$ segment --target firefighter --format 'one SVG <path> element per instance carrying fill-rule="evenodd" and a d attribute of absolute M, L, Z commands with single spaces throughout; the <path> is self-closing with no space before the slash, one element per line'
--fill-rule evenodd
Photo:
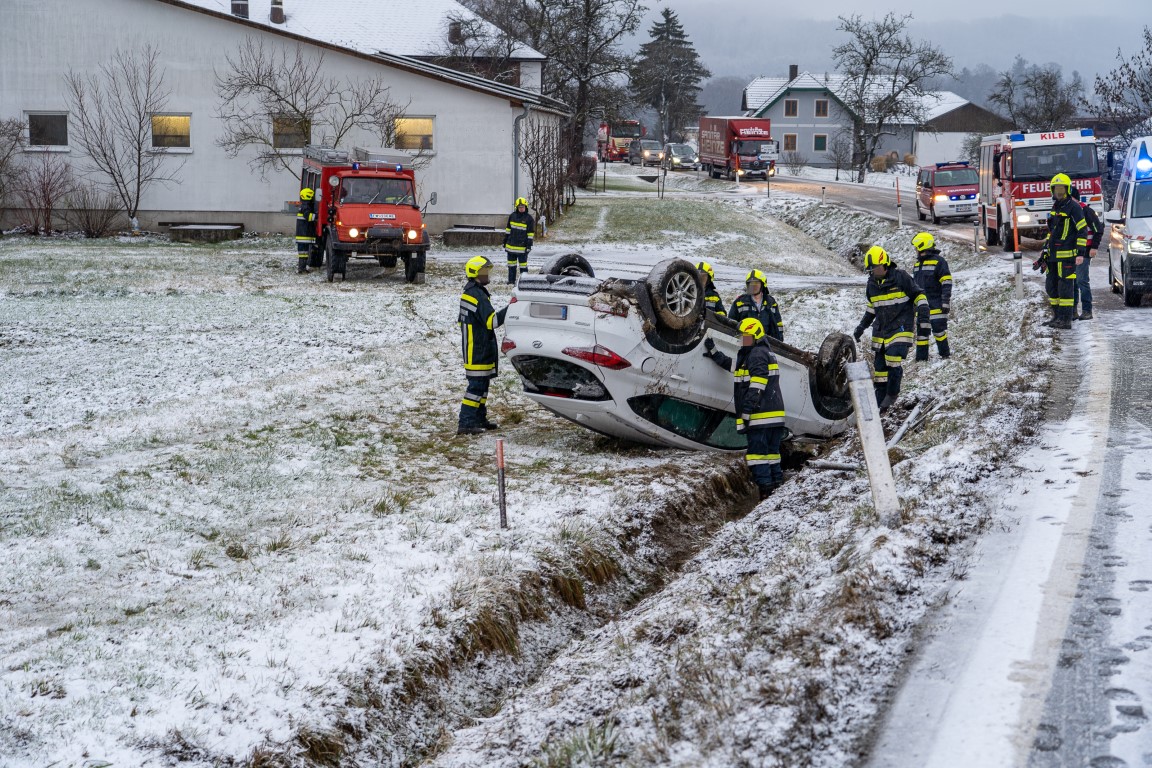
<path fill-rule="evenodd" d="M 487 287 L 492 267 L 491 261 L 483 256 L 475 256 L 465 264 L 465 274 L 468 279 L 461 296 L 458 322 L 461 332 L 461 346 L 467 383 L 466 392 L 462 400 L 458 423 L 458 435 L 478 434 L 499 427 L 487 418 L 487 397 L 491 379 L 497 375 L 498 348 L 495 328 L 503 324 L 507 310 L 494 311 Z"/>
<path fill-rule="evenodd" d="M 903 362 L 914 340 L 927 339 L 930 328 L 928 300 L 918 283 L 891 260 L 887 252 L 879 246 L 873 246 L 865 253 L 864 268 L 870 272 L 866 290 L 868 304 L 864 315 L 853 334 L 856 341 L 860 340 L 865 329 L 872 325 L 872 344 L 874 352 L 874 386 L 876 399 L 882 412 L 891 408 L 899 395 L 903 372 Z"/>
<path fill-rule="evenodd" d="M 1081 198 L 1081 194 L 1077 188 L 1073 186 L 1071 193 L 1072 198 L 1080 203 L 1086 224 L 1087 246 L 1082 253 L 1083 259 L 1082 265 L 1077 268 L 1076 289 L 1073 297 L 1079 301 L 1081 312 L 1073 316 L 1075 320 L 1093 320 L 1092 308 L 1093 304 L 1090 281 L 1091 260 L 1095 256 L 1101 242 L 1104 230 L 1103 224 L 1093 208 Z"/>
<path fill-rule="evenodd" d="M 1072 182 L 1066 174 L 1058 173 L 1050 181 L 1050 192 L 1053 198 L 1052 210 L 1047 220 L 1048 233 L 1044 247 L 1047 254 L 1046 289 L 1053 312 L 1053 318 L 1043 325 L 1056 329 L 1070 330 L 1074 308 L 1077 266 L 1083 262 L 1082 253 L 1087 250 L 1086 224 L 1082 207 L 1071 196 Z"/>
<path fill-rule="evenodd" d="M 752 269 L 746 277 L 746 292 L 735 299 L 732 305 L 730 316 L 733 320 L 739 322 L 746 318 L 751 317 L 759 320 L 768 335 L 782 342 L 784 326 L 779 308 L 776 301 L 767 291 L 766 279 L 761 271 Z"/>
<path fill-rule="evenodd" d="M 917 258 L 912 276 L 916 282 L 923 290 L 929 304 L 931 329 L 941 358 L 950 358 L 950 346 L 947 332 L 953 283 L 948 264 L 935 245 L 934 236 L 928 232 L 921 232 L 912 238 L 912 244 L 917 252 Z M 929 358 L 930 339 L 926 336 L 916 341 L 916 360 L 926 362 Z"/>
<path fill-rule="evenodd" d="M 723 368 L 733 371 L 734 401 L 737 416 L 736 429 L 747 436 L 746 460 L 758 489 L 760 501 L 766 499 L 783 481 L 780 448 L 785 432 L 785 409 L 781 389 L 777 359 L 771 350 L 764 327 L 759 320 L 749 317 L 739 323 L 742 347 L 737 354 L 734 367 L 731 358 L 715 349 L 715 342 L 710 338 L 706 338 L 704 355 Z"/>
<path fill-rule="evenodd" d="M 316 218 L 316 207 L 313 189 L 305 187 L 299 192 L 300 202 L 297 215 L 295 237 L 298 254 L 298 274 L 306 274 L 312 271 L 308 267 L 309 256 L 316 242 L 315 222 Z"/>
<path fill-rule="evenodd" d="M 705 308 L 714 312 L 717 317 L 726 317 L 726 311 L 722 300 L 718 294 L 714 282 L 714 269 L 709 263 L 702 261 L 695 265 L 699 273 L 705 284 Z"/>
<path fill-rule="evenodd" d="M 528 212 L 528 202 L 525 198 L 521 197 L 515 200 L 515 211 L 508 217 L 503 244 L 507 255 L 508 277 L 508 284 L 515 284 L 517 280 L 517 267 L 521 273 L 527 272 L 528 256 L 533 246 L 534 230 L 534 219 Z"/>

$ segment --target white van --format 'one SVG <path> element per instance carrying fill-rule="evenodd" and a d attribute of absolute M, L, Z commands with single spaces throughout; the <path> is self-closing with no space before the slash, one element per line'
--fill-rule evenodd
<path fill-rule="evenodd" d="M 1139 306 L 1144 293 L 1152 293 L 1152 135 L 1134 140 L 1124 158 L 1119 184 L 1112 209 L 1104 214 L 1104 222 L 1111 225 L 1107 238 L 1109 273 L 1109 282 L 1114 293 L 1122 293 L 1126 307 Z"/>

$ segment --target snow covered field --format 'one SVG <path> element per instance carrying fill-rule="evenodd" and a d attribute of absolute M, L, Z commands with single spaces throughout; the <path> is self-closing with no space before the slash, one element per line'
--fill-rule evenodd
<path fill-rule="evenodd" d="M 9 470 L 0 489 L 0 766 L 268 762 L 406 764 L 432 753 L 445 765 L 577 765 L 584 756 L 606 765 L 839 765 L 859 747 L 919 618 L 962 577 L 963 542 L 992 521 L 983 500 L 1044 381 L 1031 374 L 1050 344 L 1019 332 L 1040 305 L 1012 301 L 1001 262 L 958 254 L 954 360 L 910 366 L 906 403 L 925 400 L 935 415 L 896 450 L 907 524 L 896 533 L 876 529 L 863 476 L 804 472 L 777 497 L 741 521 L 722 524 L 740 500 L 741 462 L 731 457 L 644 449 L 607 441 L 532 407 L 507 369 L 493 387 L 492 413 L 508 442 L 510 531 L 496 527 L 492 438 L 453 438 L 461 387 L 455 324 L 463 251 L 436 254 L 425 287 L 355 264 L 345 285 L 297 275 L 288 239 L 208 247 L 135 240 L 101 241 L 0 239 L 0 381 L 0 454 Z M 810 348 L 830 330 L 851 330 L 862 312 L 863 278 L 836 255 L 862 240 L 865 217 L 796 200 L 708 201 L 587 198 L 532 256 L 579 248 L 597 265 L 636 271 L 669 252 L 716 263 L 729 302 L 750 265 L 768 270 L 793 343 Z M 877 223 L 867 236 L 905 254 L 909 235 Z M 832 458 L 860 463 L 853 446 L 843 443 Z M 667 569 L 705 547 L 674 581 Z M 806 235 L 765 216 L 769 210 L 802 227 Z M 665 580 L 669 585 L 623 613 Z"/>

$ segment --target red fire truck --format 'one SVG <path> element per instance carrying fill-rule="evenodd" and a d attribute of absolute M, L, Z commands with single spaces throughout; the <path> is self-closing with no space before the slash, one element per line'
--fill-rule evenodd
<path fill-rule="evenodd" d="M 700 121 L 699 140 L 699 160 L 702 169 L 709 172 L 712 179 L 725 175 L 731 179 L 759 175 L 766 179 L 776 173 L 775 163 L 778 156 L 779 145 L 771 137 L 770 119 L 735 117 L 702 117 Z"/>
<path fill-rule="evenodd" d="M 630 143 L 635 139 L 641 138 L 644 132 L 639 121 L 634 120 L 601 121 L 597 135 L 597 156 L 601 162 L 624 161 L 628 160 L 628 151 Z"/>
<path fill-rule="evenodd" d="M 328 282 L 333 281 L 335 273 L 345 277 L 347 261 L 350 257 L 373 258 L 383 267 L 395 268 L 398 259 L 403 262 L 406 282 L 423 283 L 429 239 L 423 220 L 423 211 L 417 204 L 414 170 L 411 166 L 412 157 L 394 150 L 356 147 L 352 151 L 311 146 L 304 148 L 301 187 L 315 190 L 316 210 L 316 242 L 309 261 L 312 266 L 325 266 Z M 435 204 L 436 196 L 433 192 L 428 203 Z"/>
<path fill-rule="evenodd" d="M 1015 249 L 1014 223 L 1021 236 L 1042 238 L 1046 236 L 1046 222 L 1052 203 L 1049 186 L 1051 178 L 1060 172 L 1069 176 L 1085 201 L 1102 216 L 1103 210 L 1101 175 L 1093 129 L 1071 129 L 1049 132 L 1000 134 L 986 137 L 981 141 L 980 153 L 978 215 L 988 245 L 1001 244 L 1006 252 Z"/>

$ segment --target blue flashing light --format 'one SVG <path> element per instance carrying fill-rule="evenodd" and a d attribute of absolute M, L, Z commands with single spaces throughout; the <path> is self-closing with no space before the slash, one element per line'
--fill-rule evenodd
<path fill-rule="evenodd" d="M 352 170 L 357 171 L 361 168 L 359 162 L 353 162 L 352 165 Z"/>
<path fill-rule="evenodd" d="M 397 172 L 401 172 L 403 168 L 402 164 L 397 163 L 395 168 Z"/>
<path fill-rule="evenodd" d="M 1024 141 L 1026 136 L 1022 133 L 1013 133 L 1009 135 L 1009 140 L 1015 142 Z"/>
<path fill-rule="evenodd" d="M 969 161 L 950 161 L 948 162 L 940 162 L 935 164 L 937 168 L 951 167 L 960 166 L 965 167 L 969 166 Z"/>
<path fill-rule="evenodd" d="M 1080 134 L 1083 137 L 1094 137 L 1094 129 L 1081 129 Z"/>

